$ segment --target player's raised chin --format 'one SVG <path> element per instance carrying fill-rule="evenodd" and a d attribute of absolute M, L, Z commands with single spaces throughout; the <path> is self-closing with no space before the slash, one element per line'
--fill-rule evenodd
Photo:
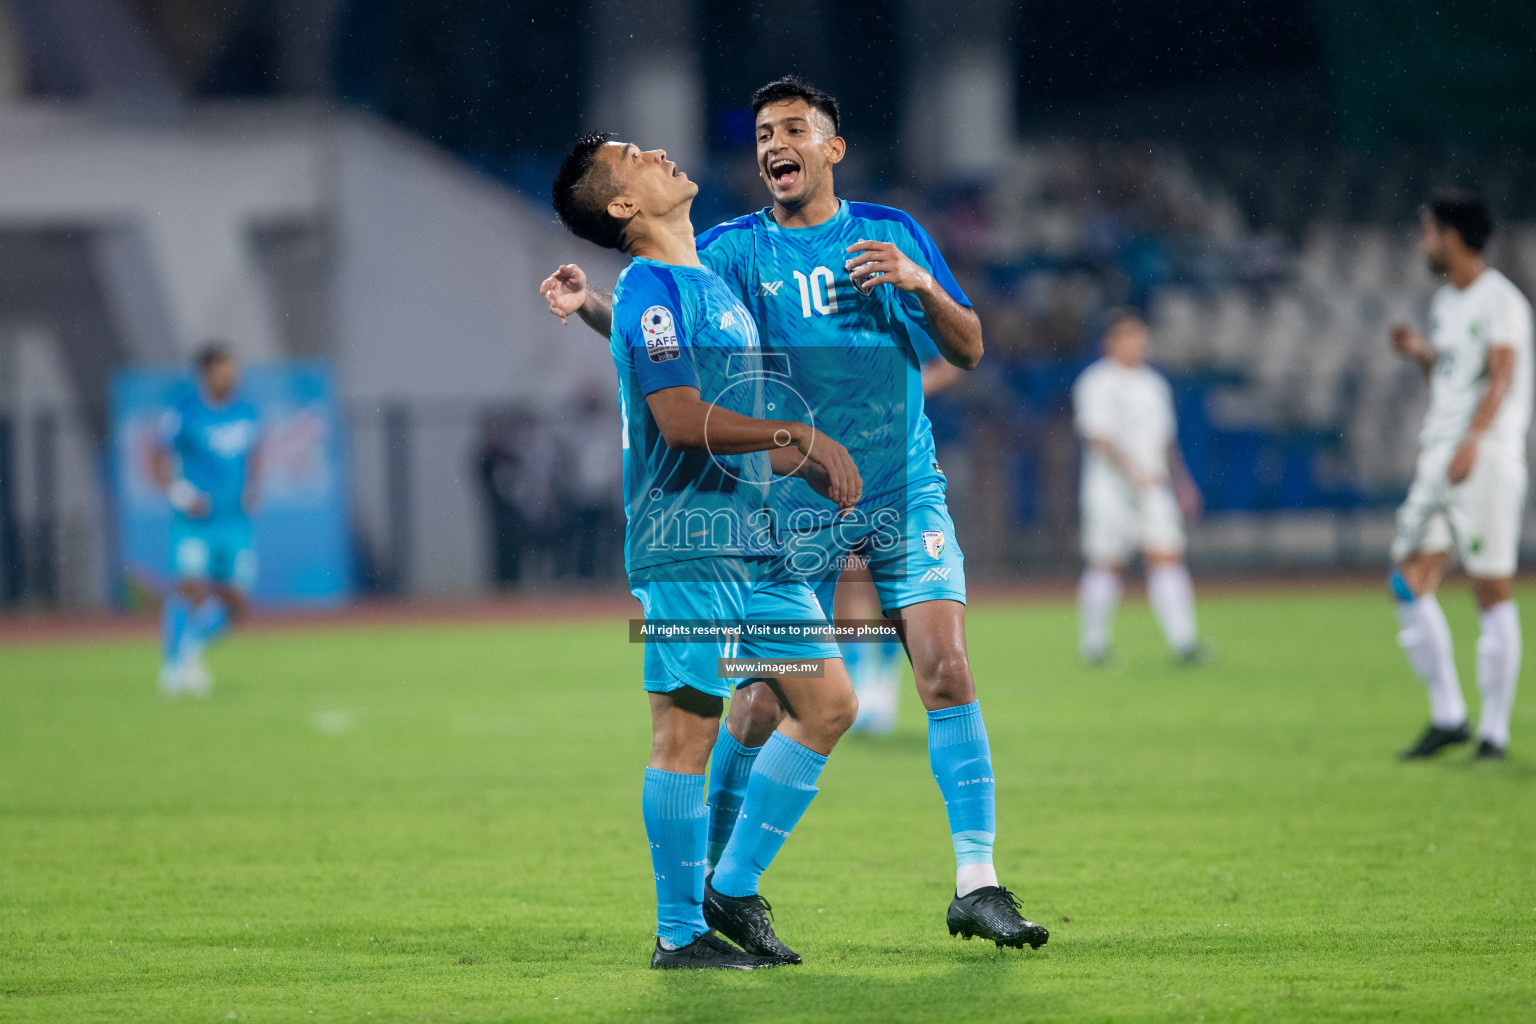
<path fill-rule="evenodd" d="M 664 149 L 643 151 L 631 143 L 611 141 L 604 145 L 597 156 L 619 186 L 621 192 L 609 203 L 609 213 L 617 219 L 628 221 L 636 217 L 662 218 L 672 213 L 681 205 L 690 202 L 698 191 L 698 186 L 668 158 Z"/>
<path fill-rule="evenodd" d="M 758 162 L 761 175 L 777 203 L 792 206 L 800 205 L 816 193 L 825 179 L 829 168 L 841 160 L 847 148 L 844 140 L 837 135 L 830 118 L 801 99 L 788 99 L 765 105 L 759 112 L 756 125 Z"/>

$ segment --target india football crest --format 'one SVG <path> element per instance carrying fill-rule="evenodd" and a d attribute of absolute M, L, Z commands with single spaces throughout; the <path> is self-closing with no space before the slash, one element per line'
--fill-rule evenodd
<path fill-rule="evenodd" d="M 247 451 L 255 440 L 257 432 L 255 423 L 248 420 L 239 420 L 230 422 L 214 424 L 206 428 L 205 441 L 210 451 L 222 458 L 231 459 L 237 457 Z"/>
<path fill-rule="evenodd" d="M 924 550 L 932 558 L 936 559 L 940 558 L 945 548 L 946 542 L 944 533 L 940 531 L 924 530 L 921 534 Z"/>
<path fill-rule="evenodd" d="M 646 342 L 647 355 L 652 362 L 660 363 L 679 358 L 680 351 L 672 315 L 668 309 L 659 305 L 654 305 L 643 312 L 641 320 L 641 329 Z"/>

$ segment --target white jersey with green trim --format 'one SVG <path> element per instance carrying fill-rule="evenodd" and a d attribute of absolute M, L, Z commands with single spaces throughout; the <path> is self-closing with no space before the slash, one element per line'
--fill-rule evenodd
<path fill-rule="evenodd" d="M 1500 271 L 1488 267 L 1470 284 L 1461 290 L 1448 283 L 1437 290 L 1432 300 L 1429 342 L 1437 357 L 1430 378 L 1430 402 L 1419 437 L 1423 449 L 1461 442 L 1488 385 L 1489 348 L 1507 346 L 1516 350 L 1514 381 L 1483 441 L 1498 451 L 1523 459 L 1532 411 L 1533 372 L 1532 359 L 1532 307 L 1524 295 Z"/>

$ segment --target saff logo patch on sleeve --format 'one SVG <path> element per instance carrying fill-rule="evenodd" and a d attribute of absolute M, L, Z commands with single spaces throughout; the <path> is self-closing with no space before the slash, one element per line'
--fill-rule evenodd
<path fill-rule="evenodd" d="M 645 339 L 648 358 L 653 362 L 660 363 L 679 358 L 680 352 L 672 313 L 666 308 L 658 304 L 649 308 L 642 314 L 641 323 L 642 334 Z"/>

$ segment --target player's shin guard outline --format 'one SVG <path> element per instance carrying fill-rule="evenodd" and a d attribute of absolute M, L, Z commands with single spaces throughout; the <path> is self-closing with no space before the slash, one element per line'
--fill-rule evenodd
<path fill-rule="evenodd" d="M 1089 658 L 1103 657 L 1112 641 L 1114 618 L 1121 595 L 1120 577 L 1109 568 L 1090 566 L 1083 571 L 1078 590 L 1079 622 L 1079 652 Z"/>
<path fill-rule="evenodd" d="M 712 754 L 708 787 L 708 808 L 709 812 L 707 861 L 711 869 L 717 864 L 735 828 L 752 770 L 761 749 L 742 745 L 722 725 Z"/>
<path fill-rule="evenodd" d="M 816 782 L 828 758 L 776 731 L 764 745 L 753 768 L 737 825 L 721 857 L 712 881 L 714 888 L 725 896 L 741 897 L 757 894 L 760 878 L 805 812 L 817 792 Z"/>
<path fill-rule="evenodd" d="M 187 639 L 198 648 L 202 648 L 221 637 L 228 629 L 230 621 L 229 611 L 223 600 L 216 595 L 210 595 L 197 605 L 190 614 L 187 629 Z"/>
<path fill-rule="evenodd" d="M 996 828 L 995 805 L 995 784 L 988 740 L 978 701 L 928 712 L 930 765 L 945 802 L 957 866 L 992 863 Z"/>
<path fill-rule="evenodd" d="M 174 662 L 180 657 L 181 645 L 187 630 L 188 620 L 191 609 L 188 600 L 179 590 L 172 589 L 165 597 L 162 612 L 162 635 L 163 659 L 168 663 Z"/>
<path fill-rule="evenodd" d="M 1401 625 L 1398 640 L 1414 669 L 1424 682 L 1431 707 L 1431 722 L 1441 729 L 1457 729 L 1466 722 L 1467 712 L 1455 666 L 1453 641 L 1447 621 L 1435 595 L 1429 593 L 1415 599 L 1411 604 L 1399 604 L 1398 611 Z"/>
<path fill-rule="evenodd" d="M 1502 749 L 1509 743 L 1509 725 L 1522 656 L 1522 641 L 1516 604 L 1511 600 L 1494 605 L 1482 613 L 1480 619 L 1481 630 L 1477 646 L 1477 679 L 1482 701 L 1478 737 Z"/>
<path fill-rule="evenodd" d="M 657 897 L 657 936 L 671 946 L 682 947 L 707 930 L 702 913 L 706 816 L 704 776 L 673 773 L 647 767 L 642 794 L 642 807 L 653 866 Z"/>
<path fill-rule="evenodd" d="M 1194 595 L 1192 581 L 1186 566 L 1181 563 L 1170 563 L 1152 566 L 1147 573 L 1147 591 L 1155 616 L 1171 649 L 1177 652 L 1187 651 L 1196 643 L 1197 631 L 1194 607 Z"/>

